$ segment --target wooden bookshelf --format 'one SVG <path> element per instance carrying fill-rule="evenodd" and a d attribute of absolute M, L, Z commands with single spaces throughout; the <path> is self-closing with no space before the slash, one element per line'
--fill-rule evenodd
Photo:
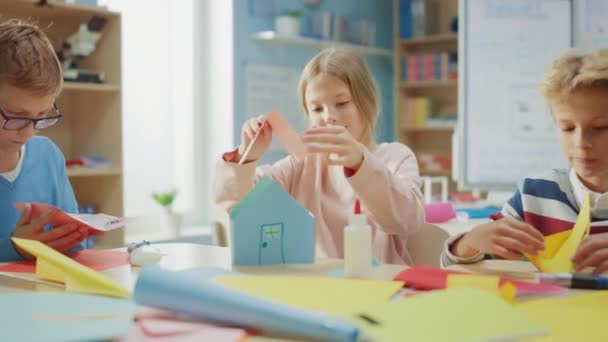
<path fill-rule="evenodd" d="M 446 81 L 435 81 L 405 82 L 401 82 L 400 87 L 406 90 L 410 89 L 412 90 L 434 89 L 444 89 L 448 91 L 452 90 L 445 88 L 455 88 L 458 84 L 457 80 L 448 80 Z"/>
<path fill-rule="evenodd" d="M 82 62 L 81 68 L 103 72 L 107 81 L 103 84 L 65 82 L 64 88 L 57 101 L 64 116 L 58 124 L 41 133 L 50 137 L 59 147 L 67 159 L 76 159 L 89 155 L 103 156 L 110 161 L 110 168 L 103 169 L 70 168 L 67 172 L 79 204 L 94 204 L 98 212 L 119 216 L 123 215 L 122 122 L 121 103 L 122 99 L 121 84 L 121 14 L 102 8 L 51 2 L 46 6 L 39 6 L 36 0 L 0 0 L 0 14 L 3 19 L 14 18 L 22 18 L 37 23 L 49 37 L 57 50 L 64 39 L 76 32 L 81 24 L 86 23 L 95 15 L 105 16 L 107 21 L 95 51 Z M 120 247 L 124 245 L 124 232 L 120 230 L 98 237 L 97 248 Z"/>
<path fill-rule="evenodd" d="M 405 110 L 404 99 L 417 96 L 429 97 L 436 108 L 435 113 L 440 112 L 453 113 L 457 112 L 458 92 L 458 82 L 455 78 L 442 81 L 406 81 L 401 79 L 402 71 L 402 58 L 411 54 L 438 53 L 444 52 L 457 53 L 458 49 L 458 35 L 449 29 L 451 20 L 458 14 L 458 1 L 448 0 L 433 0 L 437 5 L 436 20 L 438 31 L 429 36 L 404 39 L 400 38 L 400 0 L 393 0 L 394 12 L 394 72 L 395 136 L 403 143 L 409 146 L 417 156 L 430 155 L 451 155 L 452 147 L 452 135 L 455 127 L 431 127 L 409 126 L 403 120 L 402 114 Z M 428 176 L 451 176 L 452 169 L 435 171 L 426 170 L 422 162 L 420 162 L 421 175 Z M 450 191 L 456 191 L 456 184 L 450 181 Z"/>
<path fill-rule="evenodd" d="M 329 47 L 346 48 L 356 51 L 358 53 L 365 55 L 371 55 L 387 57 L 392 57 L 393 55 L 392 51 L 388 49 L 384 49 L 375 47 L 336 41 L 316 39 L 304 37 L 285 37 L 277 35 L 274 31 L 263 31 L 252 34 L 252 38 L 258 41 L 283 45 L 304 46 L 316 47 L 320 49 Z"/>
<path fill-rule="evenodd" d="M 425 47 L 431 49 L 441 46 L 445 46 L 452 47 L 452 49 L 457 49 L 458 38 L 457 34 L 451 33 L 446 33 L 444 34 L 440 34 L 432 35 L 427 37 L 423 37 L 415 38 L 407 40 L 400 39 L 399 44 L 402 49 L 419 49 Z"/>

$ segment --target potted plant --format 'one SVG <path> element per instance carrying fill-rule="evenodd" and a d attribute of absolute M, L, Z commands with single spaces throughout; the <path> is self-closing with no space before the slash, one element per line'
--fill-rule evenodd
<path fill-rule="evenodd" d="M 164 224 L 177 235 L 178 237 L 182 221 L 182 215 L 173 211 L 173 204 L 178 191 L 172 190 L 167 192 L 153 192 L 152 197 L 155 201 L 165 209 L 165 217 Z"/>
<path fill-rule="evenodd" d="M 277 35 L 279 36 L 296 37 L 300 35 L 300 20 L 303 14 L 301 10 L 297 9 L 283 11 L 280 15 L 275 18 L 275 30 Z"/>

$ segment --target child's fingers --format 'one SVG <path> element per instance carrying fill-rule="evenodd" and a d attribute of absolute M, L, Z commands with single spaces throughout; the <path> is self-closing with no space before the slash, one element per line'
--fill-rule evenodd
<path fill-rule="evenodd" d="M 490 254 L 496 255 L 508 260 L 520 260 L 523 256 L 519 254 L 511 251 L 503 247 L 498 245 L 494 245 L 489 252 L 490 252 Z"/>
<path fill-rule="evenodd" d="M 579 272 L 583 270 L 588 267 L 596 267 L 603 264 L 603 263 L 608 261 L 608 248 L 603 248 L 605 249 L 600 249 L 593 252 L 576 264 L 575 271 Z"/>
<path fill-rule="evenodd" d="M 42 232 L 45 225 L 49 224 L 52 219 L 57 211 L 57 210 L 53 208 L 54 209 L 50 209 L 37 218 L 31 221 L 34 231 L 41 232 Z"/>
<path fill-rule="evenodd" d="M 319 127 L 311 128 L 305 131 L 303 135 L 314 134 L 337 134 L 342 133 L 347 129 L 341 126 L 325 126 L 323 127 Z"/>
<path fill-rule="evenodd" d="M 592 273 L 594 274 L 592 275 L 602 275 L 607 272 L 608 272 L 608 260 L 606 260 L 595 268 Z"/>
<path fill-rule="evenodd" d="M 534 236 L 530 234 L 526 231 L 522 231 L 511 227 L 501 227 L 497 229 L 497 233 L 501 236 L 507 237 L 515 240 L 520 242 L 525 245 L 535 250 L 542 250 L 545 248 L 543 240 L 539 240 Z"/>
<path fill-rule="evenodd" d="M 318 134 L 306 134 L 302 136 L 302 140 L 307 143 L 318 143 L 339 144 L 344 144 L 348 142 L 347 138 L 341 135 L 335 134 L 320 133 Z"/>
<path fill-rule="evenodd" d="M 341 145 L 330 144 L 308 143 L 306 147 L 308 153 L 335 153 L 340 155 L 347 154 L 349 150 L 349 148 L 345 146 Z"/>
<path fill-rule="evenodd" d="M 70 223 L 68 224 L 56 227 L 40 234 L 37 237 L 38 240 L 44 242 L 48 242 L 56 240 L 74 232 L 78 230 L 78 225 L 74 223 Z"/>
<path fill-rule="evenodd" d="M 64 253 L 74 247 L 82 241 L 85 237 L 84 235 L 77 231 L 69 234 L 53 241 L 45 243 L 50 247 L 56 250 Z"/>
<path fill-rule="evenodd" d="M 505 248 L 510 251 L 515 251 L 523 253 L 527 253 L 535 256 L 538 252 L 538 248 L 536 248 L 532 245 L 526 243 L 520 240 L 505 236 L 498 236 L 493 239 L 493 242 Z"/>
<path fill-rule="evenodd" d="M 20 226 L 25 225 L 31 221 L 31 216 L 32 208 L 31 203 L 25 203 L 24 209 L 21 214 L 21 216 L 18 221 L 17 226 Z"/>
<path fill-rule="evenodd" d="M 544 237 L 542 233 L 538 230 L 529 224 L 525 222 L 516 219 L 508 218 L 507 217 L 507 222 L 512 226 L 520 230 L 525 232 L 530 235 L 537 240 L 545 242 L 544 241 Z"/>

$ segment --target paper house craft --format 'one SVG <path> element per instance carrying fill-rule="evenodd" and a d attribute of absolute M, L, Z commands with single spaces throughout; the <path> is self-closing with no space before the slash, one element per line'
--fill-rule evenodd
<path fill-rule="evenodd" d="M 311 213 L 282 188 L 279 184 L 266 175 L 261 179 L 237 206 L 230 212 L 232 261 L 234 265 L 298 264 L 314 263 L 315 245 L 314 219 Z"/>

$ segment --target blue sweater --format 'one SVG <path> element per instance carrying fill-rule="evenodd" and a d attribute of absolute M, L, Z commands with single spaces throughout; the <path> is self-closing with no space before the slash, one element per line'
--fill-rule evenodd
<path fill-rule="evenodd" d="M 21 259 L 20 255 L 16 252 L 10 240 L 12 233 L 21 214 L 14 206 L 15 203 L 26 202 L 40 202 L 50 204 L 68 213 L 77 213 L 77 205 L 75 197 L 67 176 L 64 156 L 57 146 L 46 137 L 36 136 L 27 143 L 20 173 L 13 183 L 7 181 L 4 177 L 0 177 L 0 261 L 13 261 Z M 86 243 L 84 240 L 75 250 L 84 248 Z"/>

